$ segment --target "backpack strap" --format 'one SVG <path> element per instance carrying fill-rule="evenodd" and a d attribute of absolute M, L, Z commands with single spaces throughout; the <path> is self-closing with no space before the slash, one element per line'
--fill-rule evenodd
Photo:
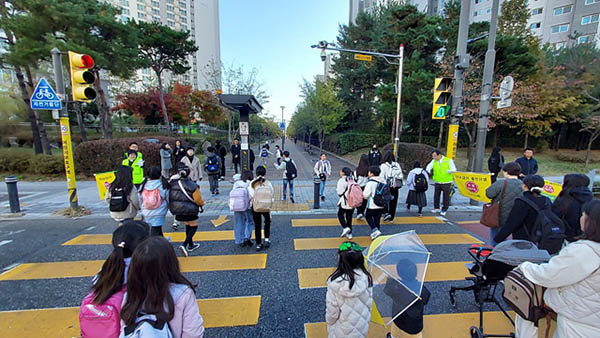
<path fill-rule="evenodd" d="M 178 182 L 178 184 L 181 190 L 184 194 L 191 202 L 196 203 L 193 198 L 189 195 L 181 182 L 181 179 L 179 179 Z"/>

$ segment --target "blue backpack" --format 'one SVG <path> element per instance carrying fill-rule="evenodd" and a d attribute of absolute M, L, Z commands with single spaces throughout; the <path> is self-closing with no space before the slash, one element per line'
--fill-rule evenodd
<path fill-rule="evenodd" d="M 216 155 L 208 158 L 207 167 L 207 172 L 210 173 L 215 173 L 219 172 L 218 160 Z"/>
<path fill-rule="evenodd" d="M 261 157 L 268 157 L 268 152 L 266 148 L 263 148 L 261 153 Z"/>

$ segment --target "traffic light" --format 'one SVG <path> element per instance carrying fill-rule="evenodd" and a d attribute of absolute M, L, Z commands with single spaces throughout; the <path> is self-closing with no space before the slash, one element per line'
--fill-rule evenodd
<path fill-rule="evenodd" d="M 96 92 L 93 86 L 95 79 L 95 74 L 89 70 L 94 66 L 94 61 L 92 57 L 86 54 L 80 54 L 69 51 L 68 53 L 69 59 L 71 79 L 72 98 L 75 101 L 89 102 L 96 98 Z"/>
<path fill-rule="evenodd" d="M 451 101 L 452 95 L 451 90 L 452 80 L 454 79 L 447 77 L 437 78 L 435 80 L 432 114 L 432 119 L 445 119 L 449 113 L 451 108 Z"/>

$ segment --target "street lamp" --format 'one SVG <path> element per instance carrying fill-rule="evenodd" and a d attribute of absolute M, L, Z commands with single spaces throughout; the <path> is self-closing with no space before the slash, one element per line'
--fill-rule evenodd
<path fill-rule="evenodd" d="M 280 107 L 282 111 L 282 121 L 281 125 L 282 139 L 282 144 L 281 149 L 282 151 L 286 149 L 284 149 L 285 137 L 285 129 L 284 112 L 285 106 L 280 106 Z"/>
<path fill-rule="evenodd" d="M 399 55 L 374 52 L 341 48 L 336 47 L 326 41 L 321 41 L 317 44 L 310 47 L 313 48 L 317 48 L 321 49 L 321 58 L 325 63 L 327 56 L 324 50 L 331 50 L 341 52 L 346 52 L 355 54 L 354 58 L 357 60 L 371 61 L 373 55 L 384 58 L 387 63 L 397 65 L 399 65 L 397 79 L 397 101 L 395 127 L 392 131 L 392 139 L 394 142 L 394 153 L 396 157 L 398 156 L 399 138 L 401 127 L 401 99 L 402 79 L 404 51 L 404 45 L 400 44 Z M 398 64 L 389 60 L 389 59 L 399 59 Z"/>

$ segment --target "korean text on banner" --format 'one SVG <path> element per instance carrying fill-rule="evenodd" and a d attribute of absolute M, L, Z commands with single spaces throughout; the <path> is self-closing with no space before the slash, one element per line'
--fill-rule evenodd
<path fill-rule="evenodd" d="M 115 177 L 115 173 L 113 170 L 112 172 L 108 172 L 98 173 L 94 174 L 96 181 L 101 201 L 102 200 L 104 200 L 107 190 L 111 183 L 114 181 Z"/>
<path fill-rule="evenodd" d="M 485 192 L 488 187 L 492 185 L 491 178 L 491 173 L 456 172 L 452 173 L 455 182 L 460 193 L 464 196 L 471 199 L 485 203 L 489 203 L 491 200 L 487 198 Z"/>
<path fill-rule="evenodd" d="M 553 201 L 554 201 L 562 189 L 562 185 L 551 181 L 545 180 L 544 185 L 543 192 L 542 194 L 548 197 Z"/>

